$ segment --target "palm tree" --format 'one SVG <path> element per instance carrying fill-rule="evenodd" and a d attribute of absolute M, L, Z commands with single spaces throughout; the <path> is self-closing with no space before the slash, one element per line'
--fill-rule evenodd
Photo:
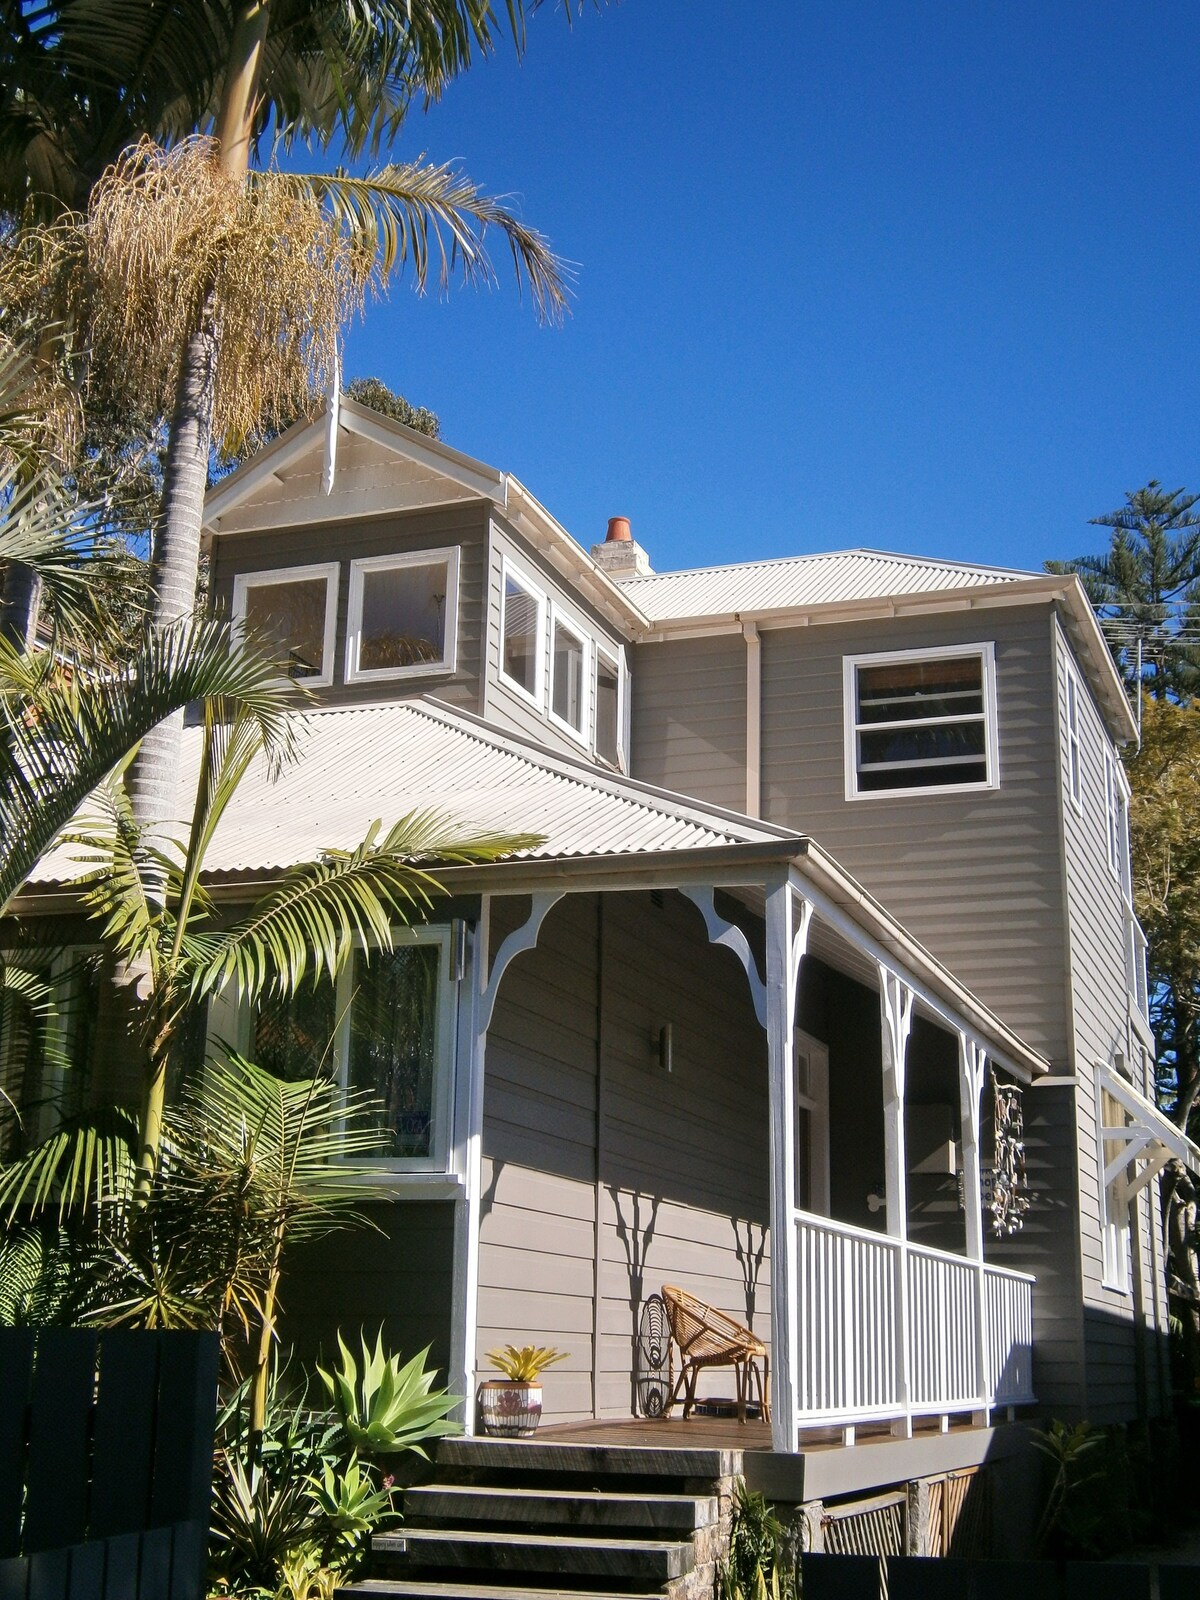
<path fill-rule="evenodd" d="M 1046 562 L 1048 570 L 1078 573 L 1097 612 L 1120 670 L 1134 695 L 1144 689 L 1151 697 L 1189 701 L 1200 687 L 1200 510 L 1200 494 L 1164 490 L 1156 479 L 1126 497 L 1126 505 L 1090 521 L 1111 530 L 1110 546 L 1104 554 L 1083 556 L 1069 562 Z"/>

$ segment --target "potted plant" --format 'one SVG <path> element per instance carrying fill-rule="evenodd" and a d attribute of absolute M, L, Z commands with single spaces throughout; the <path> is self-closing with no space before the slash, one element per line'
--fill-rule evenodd
<path fill-rule="evenodd" d="M 536 1430 L 542 1413 L 542 1387 L 538 1380 L 544 1368 L 566 1358 L 566 1352 L 530 1345 L 519 1348 L 510 1345 L 488 1352 L 488 1360 L 503 1376 L 499 1379 L 485 1381 L 478 1391 L 478 1410 L 480 1423 L 485 1433 L 507 1437 L 528 1437 Z"/>

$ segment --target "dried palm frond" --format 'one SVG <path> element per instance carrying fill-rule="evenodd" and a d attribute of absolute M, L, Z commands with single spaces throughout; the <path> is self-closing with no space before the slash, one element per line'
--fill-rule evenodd
<path fill-rule="evenodd" d="M 170 410 L 181 352 L 195 330 L 209 322 L 218 336 L 214 422 L 218 439 L 238 442 L 267 418 L 293 411 L 333 378 L 341 327 L 362 304 L 374 265 L 370 257 L 337 228 L 314 194 L 298 187 L 268 180 L 250 185 L 219 170 L 212 140 L 196 137 L 165 151 L 145 139 L 127 151 L 96 185 L 83 234 L 85 291 L 95 352 L 123 364 L 125 381 Z"/>

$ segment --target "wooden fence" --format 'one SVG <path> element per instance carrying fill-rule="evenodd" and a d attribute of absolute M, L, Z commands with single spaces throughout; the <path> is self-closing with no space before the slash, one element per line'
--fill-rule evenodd
<path fill-rule="evenodd" d="M 218 1356 L 215 1333 L 0 1329 L 0 1600 L 204 1600 Z"/>

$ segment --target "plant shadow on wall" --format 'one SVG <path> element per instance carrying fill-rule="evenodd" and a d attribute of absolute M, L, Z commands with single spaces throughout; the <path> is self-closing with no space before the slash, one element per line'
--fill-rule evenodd
<path fill-rule="evenodd" d="M 767 1233 L 765 1226 L 746 1220 L 730 1219 L 734 1233 L 736 1257 L 742 1272 L 745 1301 L 745 1325 L 753 1331 L 759 1281 L 766 1251 Z M 755 1230 L 759 1236 L 755 1244 Z M 745 1231 L 744 1240 L 742 1234 L 743 1227 Z"/>

